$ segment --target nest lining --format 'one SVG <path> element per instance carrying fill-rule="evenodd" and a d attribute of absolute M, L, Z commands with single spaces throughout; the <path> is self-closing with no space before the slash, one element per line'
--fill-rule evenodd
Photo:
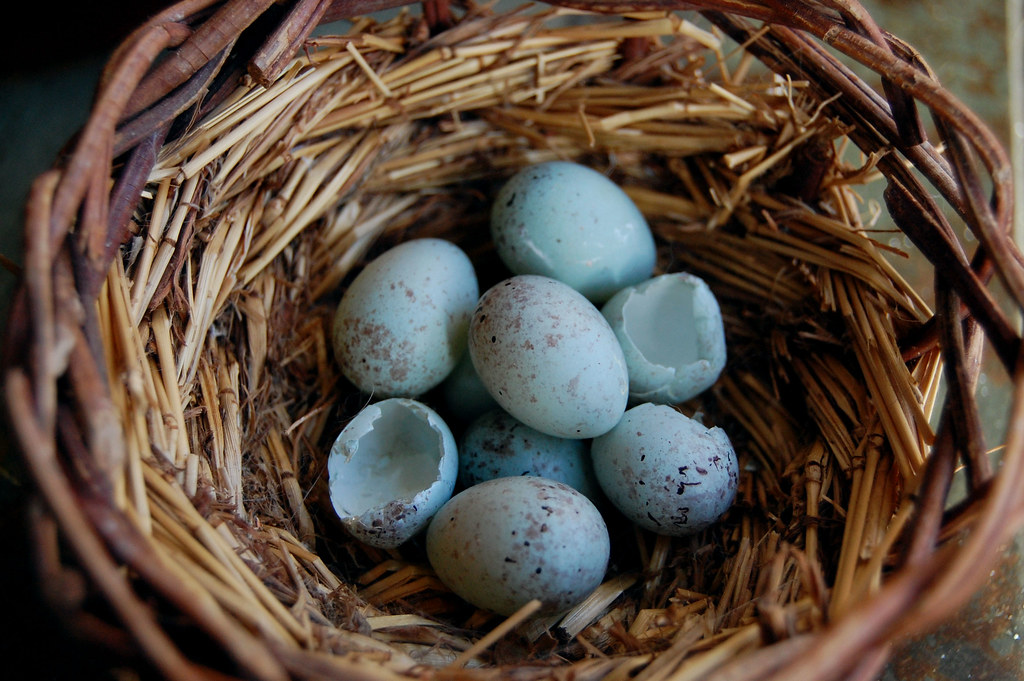
<path fill-rule="evenodd" d="M 466 666 L 483 677 L 515 665 L 530 674 L 695 678 L 738 654 L 818 628 L 876 589 L 889 567 L 933 438 L 928 419 L 938 391 L 941 359 L 937 348 L 905 361 L 897 339 L 932 315 L 923 299 L 905 282 L 863 220 L 857 186 L 875 179 L 872 156 L 848 164 L 846 131 L 802 84 L 754 74 L 748 55 L 725 56 L 720 36 L 677 15 L 653 14 L 578 27 L 550 27 L 553 11 L 530 16 L 475 14 L 429 42 L 415 41 L 415 19 L 404 13 L 385 23 L 357 19 L 347 35 L 319 37 L 269 89 L 249 83 L 162 153 L 137 216 L 140 231 L 111 271 L 98 307 L 115 397 L 127 438 L 127 459 L 115 484 L 126 512 L 150 538 L 171 571 L 210 594 L 219 608 L 278 647 L 296 646 L 373 664 L 374 674 L 416 673 L 426 667 L 441 675 Z M 656 538 L 613 521 L 613 564 L 606 585 L 564 618 L 504 623 L 457 600 L 433 577 L 417 542 L 390 553 L 361 546 L 333 524 L 325 488 L 326 455 L 333 437 L 368 399 L 345 384 L 332 360 L 328 322 L 344 284 L 364 261 L 396 242 L 416 236 L 440 236 L 460 243 L 480 266 L 482 288 L 503 275 L 487 237 L 488 202 L 503 179 L 525 164 L 556 158 L 577 160 L 610 174 L 647 215 L 659 241 L 659 271 L 687 270 L 707 279 L 723 307 L 731 361 L 711 393 L 679 407 L 728 429 L 744 472 L 736 505 L 718 525 L 691 539 Z"/>

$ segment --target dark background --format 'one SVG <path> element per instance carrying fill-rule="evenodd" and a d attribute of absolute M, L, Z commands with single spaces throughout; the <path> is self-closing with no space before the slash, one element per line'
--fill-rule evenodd
<path fill-rule="evenodd" d="M 21 251 L 20 231 L 25 199 L 31 179 L 49 167 L 68 138 L 85 122 L 99 73 L 111 50 L 133 29 L 168 3 L 151 0 L 137 0 L 129 2 L 19 2 L 17 19 L 9 9 L 0 54 L 0 253 L 18 264 Z M 110 661 L 98 649 L 69 637 L 60 618 L 45 607 L 37 595 L 41 586 L 32 567 L 31 545 L 25 532 L 25 480 L 20 461 L 11 454 L 6 420 L 0 430 L 0 534 L 4 539 L 0 555 L 0 656 L 4 670 L 0 675 L 7 679 L 61 680 L 66 679 L 114 679 Z M 10 295 L 15 279 L 8 271 L 0 271 L 0 315 L 5 329 Z"/>

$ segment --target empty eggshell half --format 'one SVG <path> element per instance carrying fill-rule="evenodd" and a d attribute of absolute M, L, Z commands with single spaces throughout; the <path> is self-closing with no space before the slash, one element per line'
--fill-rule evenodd
<path fill-rule="evenodd" d="M 393 548 L 405 542 L 427 526 L 432 516 L 446 503 L 453 493 L 458 473 L 457 446 L 450 429 L 438 414 L 424 404 L 408 398 L 391 398 L 365 407 L 346 425 L 334 443 L 328 458 L 330 500 L 342 523 L 353 536 L 367 544 L 381 548 Z"/>
<path fill-rule="evenodd" d="M 723 321 L 717 300 L 704 280 L 688 273 L 671 273 L 657 276 L 637 285 L 621 289 L 602 308 L 602 313 L 608 321 L 621 345 L 628 369 L 631 402 L 678 403 L 694 397 L 709 388 L 718 378 L 726 363 L 726 345 Z"/>

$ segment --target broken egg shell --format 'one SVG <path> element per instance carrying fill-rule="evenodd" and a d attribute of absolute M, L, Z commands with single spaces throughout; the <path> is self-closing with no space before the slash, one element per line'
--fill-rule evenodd
<path fill-rule="evenodd" d="M 436 511 L 451 498 L 457 480 L 458 468 L 457 445 L 451 430 L 436 412 L 420 402 L 406 398 L 391 398 L 364 407 L 344 428 L 336 439 L 328 458 L 329 493 L 332 505 L 342 523 L 353 536 L 366 544 L 380 548 L 397 547 L 424 529 Z"/>
<path fill-rule="evenodd" d="M 510 476 L 535 476 L 562 482 L 582 493 L 596 503 L 600 499 L 598 486 L 594 477 L 589 456 L 589 442 L 584 440 L 561 438 L 542 433 L 522 423 L 503 410 L 495 408 L 481 415 L 465 428 L 459 446 L 459 481 L 465 488 L 496 478 Z"/>
<path fill-rule="evenodd" d="M 456 494 L 435 516 L 427 530 L 426 548 L 429 561 L 441 581 L 456 594 L 473 605 L 504 615 L 510 615 L 533 599 L 541 600 L 543 613 L 561 612 L 577 604 L 600 585 L 608 565 L 610 542 L 604 519 L 592 502 L 579 492 L 562 483 L 537 477 L 524 476 L 499 478 L 481 483 Z"/>
<path fill-rule="evenodd" d="M 594 302 L 603 302 L 622 287 L 640 282 L 651 276 L 656 262 L 656 245 L 648 223 L 628 194 L 613 181 L 593 168 L 575 162 L 551 161 L 525 167 L 510 178 L 497 193 L 491 212 L 491 231 L 496 250 L 504 263 L 514 274 L 539 274 L 563 281 Z"/>
<path fill-rule="evenodd" d="M 725 431 L 717 427 L 709 428 L 667 405 L 645 403 L 629 409 L 615 428 L 592 442 L 591 453 L 595 474 L 601 488 L 608 499 L 621 513 L 638 525 L 658 534 L 673 536 L 686 536 L 700 531 L 717 521 L 732 505 L 737 490 L 739 471 L 737 456 Z"/>
<path fill-rule="evenodd" d="M 345 377 L 360 390 L 377 398 L 396 397 L 417 397 L 439 384 L 448 376 L 464 353 L 469 320 L 479 295 L 479 290 L 474 267 L 465 252 L 453 243 L 438 238 L 421 238 L 404 242 L 388 250 L 368 263 L 353 280 L 342 296 L 335 313 L 332 332 L 335 355 Z"/>
<path fill-rule="evenodd" d="M 725 367 L 727 355 L 723 321 L 716 297 L 703 279 L 688 273 L 671 273 L 657 276 L 637 285 L 621 289 L 602 308 L 602 313 L 608 321 L 622 347 L 629 374 L 631 404 L 654 402 L 669 404 L 682 402 L 698 395 L 713 385 Z"/>
<path fill-rule="evenodd" d="M 470 323 L 469 348 L 473 364 L 481 380 L 497 403 L 514 417 L 538 431 L 558 437 L 584 439 L 607 432 L 617 423 L 626 407 L 628 396 L 628 373 L 621 347 L 607 321 L 590 301 L 566 284 L 541 275 L 517 275 L 492 286 L 481 298 Z"/>

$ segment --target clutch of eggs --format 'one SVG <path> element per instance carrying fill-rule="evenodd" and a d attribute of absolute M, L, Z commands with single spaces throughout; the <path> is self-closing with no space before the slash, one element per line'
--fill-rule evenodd
<path fill-rule="evenodd" d="M 556 162 L 530 166 L 512 176 L 495 197 L 490 230 L 498 254 L 511 275 L 481 294 L 472 261 L 456 244 L 437 238 L 412 239 L 394 247 L 369 262 L 344 291 L 332 323 L 335 356 L 345 377 L 372 401 L 341 431 L 328 458 L 331 504 L 354 538 L 380 548 L 394 548 L 423 532 L 431 567 L 451 590 L 473 605 L 507 615 L 534 598 L 542 601 L 547 612 L 565 610 L 585 598 L 602 580 L 610 552 L 603 500 L 639 526 L 659 534 L 686 535 L 707 528 L 730 507 L 737 489 L 737 457 L 724 430 L 706 427 L 669 406 L 697 396 L 716 381 L 726 362 L 725 335 L 717 300 L 703 279 L 684 273 L 655 275 L 655 242 L 646 221 L 625 192 L 600 173 L 577 163 Z M 434 396 L 461 431 L 459 437 L 427 402 Z"/>

